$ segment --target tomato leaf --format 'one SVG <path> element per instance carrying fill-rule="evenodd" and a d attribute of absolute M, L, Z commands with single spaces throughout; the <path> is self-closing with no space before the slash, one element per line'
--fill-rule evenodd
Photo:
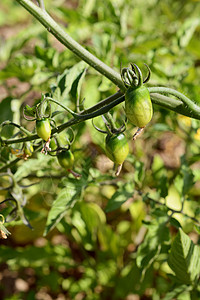
<path fill-rule="evenodd" d="M 159 255 L 162 250 L 162 247 L 164 250 L 164 247 L 165 243 L 169 241 L 169 229 L 166 225 L 167 217 L 167 213 L 161 210 L 159 214 L 159 209 L 156 209 L 155 214 L 156 216 L 157 214 L 157 220 L 155 219 L 148 224 L 147 222 L 146 224 L 148 227 L 148 231 L 143 242 L 138 248 L 137 254 L 136 261 L 137 266 L 142 269 L 142 274 L 141 279 L 142 281 L 144 277 L 147 270 L 153 263 Z M 163 251 L 166 252 L 166 250 Z"/>
<path fill-rule="evenodd" d="M 26 116 L 35 117 L 36 111 L 36 107 L 32 106 L 34 107 L 30 107 L 29 105 L 26 105 L 24 108 L 24 113 Z"/>
<path fill-rule="evenodd" d="M 86 66 L 87 66 L 85 62 L 82 61 L 78 63 L 71 68 L 70 69 L 66 69 L 59 77 L 58 75 L 58 86 L 60 89 L 62 95 L 62 99 L 65 99 L 68 95 L 72 88 L 72 86 L 77 79 L 79 78 L 79 81 L 84 74 Z M 78 94 L 79 85 L 78 87 L 78 81 L 76 85 L 77 87 L 77 92 Z M 76 92 L 75 93 L 76 95 Z"/>
<path fill-rule="evenodd" d="M 171 251 L 169 255 L 168 263 L 170 267 L 174 272 L 179 282 L 187 284 L 194 283 L 199 278 L 200 274 L 200 247 L 199 247 L 193 243 L 190 239 L 182 230 L 183 229 L 179 229 L 179 231 L 174 240 L 172 244 Z"/>
<path fill-rule="evenodd" d="M 105 210 L 107 213 L 117 209 L 125 202 L 130 198 L 133 196 L 133 189 L 130 188 L 130 184 L 126 184 L 122 186 L 113 194 L 113 195 L 109 200 L 106 206 Z"/>
<path fill-rule="evenodd" d="M 184 285 L 179 285 L 175 287 L 172 291 L 168 292 L 163 299 L 164 300 L 166 300 L 177 299 L 177 295 L 178 296 L 183 293 L 187 291 L 189 292 L 192 288 L 191 286 L 188 287 L 187 285 L 183 284 Z"/>
<path fill-rule="evenodd" d="M 48 215 L 47 221 L 44 233 L 45 237 L 46 236 L 48 232 L 54 228 L 60 221 L 64 216 L 69 208 L 73 207 L 77 201 L 81 199 L 82 185 L 75 179 L 73 180 L 68 180 L 65 187 L 61 189 L 57 197 L 53 203 Z"/>

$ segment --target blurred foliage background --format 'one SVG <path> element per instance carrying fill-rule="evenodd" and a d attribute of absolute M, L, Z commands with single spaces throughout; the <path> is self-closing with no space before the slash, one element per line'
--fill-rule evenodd
<path fill-rule="evenodd" d="M 82 180 L 74 179 L 60 168 L 55 157 L 35 153 L 28 161 L 20 161 L 11 170 L 16 181 L 18 192 L 23 194 L 27 202 L 24 212 L 34 230 L 26 227 L 20 219 L 8 223 L 11 234 L 6 240 L 1 240 L 0 255 L 0 299 L 7 300 L 36 299 L 40 300 L 61 299 L 111 300 L 166 299 L 192 300 L 200 297 L 200 287 L 193 289 L 190 281 L 179 278 L 178 285 L 174 278 L 178 273 L 170 267 L 169 256 L 172 242 L 180 227 L 195 244 L 199 244 L 200 150 L 200 136 L 199 121 L 182 116 L 154 105 L 154 114 L 153 119 L 140 138 L 135 141 L 130 140 L 135 128 L 128 124 L 126 134 L 130 142 L 130 152 L 119 178 L 112 177 L 112 164 L 104 152 L 104 136 L 96 132 L 90 120 L 75 126 L 76 139 L 72 146 L 76 159 L 75 170 L 82 174 Z M 143 69 L 143 63 L 148 64 L 152 72 L 152 76 L 148 86 L 165 86 L 174 88 L 188 96 L 196 103 L 200 103 L 200 20 L 199 16 L 200 4 L 199 0 L 79 0 L 50 0 L 44 1 L 47 10 L 56 21 L 64 27 L 69 35 L 107 64 L 118 71 L 133 62 Z M 41 93 L 53 91 L 56 96 L 73 109 L 77 93 L 84 102 L 85 107 L 89 107 L 117 91 L 116 87 L 107 79 L 89 67 L 81 84 L 81 90 L 74 94 L 73 85 L 85 66 L 81 61 L 62 45 L 15 1 L 1 0 L 0 9 L 0 123 L 8 119 L 34 130 L 35 123 L 25 121 L 22 117 L 22 108 L 24 104 L 34 105 L 41 97 Z M 1 149 L 0 169 L 9 160 L 16 158 L 16 154 L 11 153 L 10 147 Z M 9 176 L 5 174 L 0 177 L 1 186 L 8 189 L 0 191 L 0 201 L 6 199 L 9 188 Z M 124 115 L 123 104 L 112 110 L 112 114 L 119 124 Z M 68 114 L 56 115 L 56 124 L 62 124 L 69 119 Z M 4 138 L 8 138 L 16 132 L 11 129 L 0 132 Z M 0 213 L 9 214 L 10 208 L 2 204 Z M 67 82 L 64 91 L 59 89 L 62 78 Z M 101 118 L 95 118 L 95 125 L 103 126 Z"/>

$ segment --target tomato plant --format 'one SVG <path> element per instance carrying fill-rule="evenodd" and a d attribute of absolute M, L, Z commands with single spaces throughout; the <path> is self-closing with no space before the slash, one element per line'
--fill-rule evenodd
<path fill-rule="evenodd" d="M 131 298 L 145 300 L 168 299 L 200 299 L 199 235 L 200 231 L 199 192 L 200 175 L 199 168 L 199 122 L 200 118 L 199 55 L 200 51 L 199 36 L 199 1 L 177 1 L 169 0 L 163 5 L 162 1 L 135 1 L 125 0 L 65 1 L 1 0 L 0 25 L 1 38 L 0 63 L 0 239 L 0 298 L 10 300 L 33 299 L 54 299 L 119 300 Z M 143 134 L 138 136 L 145 127 Z"/>

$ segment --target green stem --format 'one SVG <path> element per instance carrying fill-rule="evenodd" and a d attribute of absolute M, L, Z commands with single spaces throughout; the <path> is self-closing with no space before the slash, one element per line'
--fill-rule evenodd
<path fill-rule="evenodd" d="M 108 112 L 105 114 L 105 117 L 109 123 L 111 128 L 111 130 L 112 132 L 115 128 L 115 124 L 111 114 Z"/>
<path fill-rule="evenodd" d="M 94 68 L 104 76 L 108 78 L 122 90 L 125 91 L 125 88 L 121 78 L 120 74 L 115 71 L 93 55 L 74 40 L 55 22 L 47 12 L 39 7 L 29 0 L 15 0 L 20 4 L 36 18 L 40 23 L 46 27 L 49 32 L 50 32 L 63 44 L 75 54 Z"/>
<path fill-rule="evenodd" d="M 110 109 L 124 101 L 124 94 L 120 91 L 115 94 L 101 101 L 97 104 L 90 108 L 78 114 L 67 122 L 57 127 L 52 130 L 52 134 L 61 132 L 63 130 L 69 127 L 84 121 L 107 113 Z M 160 94 L 152 93 L 150 98 L 153 98 L 155 104 L 157 104 L 165 108 L 175 111 L 184 115 L 198 119 L 200 119 L 200 113 L 197 111 L 193 111 L 189 110 L 183 105 L 182 101 L 171 98 Z M 40 138 L 35 134 L 24 138 L 15 139 L 11 139 L 4 141 L 5 145 L 22 142 L 34 140 Z M 151 91 L 162 91 L 166 88 L 158 88 L 160 89 L 154 88 L 147 88 Z M 183 94 L 178 93 L 179 97 Z"/>
<path fill-rule="evenodd" d="M 167 205 L 163 203 L 153 199 L 149 197 L 147 197 L 149 201 L 153 202 L 158 205 L 163 206 L 165 206 L 168 210 L 172 212 L 172 215 L 176 213 L 179 214 L 181 214 L 187 218 L 191 219 L 192 220 L 198 224 L 199 225 L 200 225 L 199 220 L 194 217 L 191 216 L 183 212 L 183 208 L 179 209 L 181 210 L 176 210 L 167 206 Z"/>
<path fill-rule="evenodd" d="M 12 161 L 10 161 L 4 165 L 0 168 L 0 173 L 6 171 L 7 169 L 12 167 L 16 165 L 17 162 L 21 160 L 20 158 L 17 158 Z"/>
<path fill-rule="evenodd" d="M 11 121 L 7 120 L 8 121 L 3 122 L 0 126 L 3 127 L 7 125 L 12 125 L 18 128 L 19 129 L 28 136 L 31 136 L 32 134 L 32 133 L 28 131 L 28 130 L 21 126 Z"/>
<path fill-rule="evenodd" d="M 62 124 L 55 129 L 52 130 L 52 133 L 54 133 L 54 131 L 59 133 L 60 132 L 66 128 L 79 123 L 86 120 L 91 119 L 104 114 L 108 112 L 110 109 L 124 101 L 124 96 L 121 96 L 113 101 L 107 105 L 93 112 L 89 113 L 87 113 L 87 110 L 83 112 L 85 113 L 81 115 L 81 118 L 74 118 L 63 124 Z"/>
<path fill-rule="evenodd" d="M 175 91 L 175 90 L 162 87 L 150 87 L 152 88 L 148 88 L 153 103 L 174 111 L 177 113 L 193 118 L 198 119 L 200 120 L 200 107 L 188 98 L 179 92 Z M 182 100 L 177 100 L 164 95 L 159 94 L 157 93 L 170 94 L 180 99 Z"/>
<path fill-rule="evenodd" d="M 46 100 L 48 100 L 55 103 L 71 114 L 73 117 L 79 117 L 79 114 L 76 113 L 64 105 L 58 101 L 50 97 L 46 97 Z"/>
<path fill-rule="evenodd" d="M 194 102 L 187 97 L 181 93 L 173 89 L 164 87 L 152 87 L 147 89 L 150 91 L 148 92 L 153 93 L 159 93 L 168 95 L 169 94 L 174 96 L 181 100 L 185 105 L 185 106 L 193 111 L 198 112 L 196 113 L 200 114 L 200 106 L 199 106 Z"/>
<path fill-rule="evenodd" d="M 89 113 L 86 112 L 91 111 L 91 108 L 88 110 L 83 111 L 79 116 L 71 119 L 67 122 L 57 127 L 52 130 L 52 135 L 56 133 L 58 133 L 69 127 L 84 121 L 98 116 L 107 113 L 110 109 L 124 101 L 124 95 L 121 96 L 117 98 L 113 101 L 106 105 L 96 110 Z M 32 134 L 31 136 L 23 138 L 15 139 L 9 139 L 5 141 L 4 142 L 5 145 L 23 142 L 30 141 L 34 140 L 39 138 L 37 134 Z M 110 96 L 108 99 L 109 99 L 110 102 Z"/>

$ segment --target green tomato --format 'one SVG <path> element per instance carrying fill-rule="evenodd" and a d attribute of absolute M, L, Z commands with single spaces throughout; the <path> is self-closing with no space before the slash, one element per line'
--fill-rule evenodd
<path fill-rule="evenodd" d="M 26 142 L 24 145 L 24 150 L 23 148 L 25 156 L 31 156 L 34 151 L 33 147 L 31 142 Z"/>
<path fill-rule="evenodd" d="M 40 120 L 37 120 L 36 123 L 36 129 L 37 135 L 45 141 L 48 141 L 51 135 L 51 126 L 49 120 L 50 119 L 44 118 Z"/>
<path fill-rule="evenodd" d="M 124 161 L 126 158 L 129 152 L 129 147 L 128 142 L 124 134 L 122 133 L 119 134 L 109 135 L 106 136 L 105 145 L 106 153 L 109 158 L 115 163 L 121 165 Z"/>
<path fill-rule="evenodd" d="M 125 95 L 125 112 L 128 119 L 132 124 L 140 128 L 144 127 L 149 123 L 151 119 L 153 114 L 153 110 L 152 103 L 151 101 L 149 92 L 147 88 L 143 85 L 139 87 L 129 87 L 126 92 Z"/>
<path fill-rule="evenodd" d="M 73 153 L 69 150 L 64 150 L 59 153 L 58 152 L 57 158 L 59 163 L 64 169 L 69 170 L 73 167 L 74 161 L 74 157 Z"/>
<path fill-rule="evenodd" d="M 56 141 L 54 137 L 52 137 L 49 145 L 50 149 L 53 150 L 57 149 L 58 146 L 57 145 Z"/>

